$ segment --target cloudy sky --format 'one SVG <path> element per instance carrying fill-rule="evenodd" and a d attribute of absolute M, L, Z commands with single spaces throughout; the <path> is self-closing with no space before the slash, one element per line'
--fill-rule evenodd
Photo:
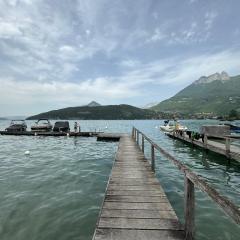
<path fill-rule="evenodd" d="M 150 102 L 158 102 L 169 97 L 201 76 L 225 70 L 231 75 L 240 74 L 240 0 L 87 0 L 0 0 L 0 116 L 13 115 L 29 115 L 53 109 L 70 106 L 78 106 L 94 100 L 104 104 L 115 104 L 126 103 L 138 106 L 142 106 Z"/>

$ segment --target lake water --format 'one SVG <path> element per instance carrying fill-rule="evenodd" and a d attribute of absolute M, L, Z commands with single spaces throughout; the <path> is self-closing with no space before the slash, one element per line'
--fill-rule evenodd
<path fill-rule="evenodd" d="M 24 240 L 28 239 L 35 240 L 91 240 L 100 208 L 103 198 L 108 178 L 117 149 L 118 143 L 97 142 L 95 138 L 42 137 L 20 136 L 0 136 L 0 240 Z M 161 146 L 187 165 L 195 172 L 203 177 L 222 194 L 231 199 L 235 204 L 240 205 L 240 164 L 233 161 L 229 164 L 225 158 L 215 154 L 207 154 L 200 150 L 192 148 L 178 141 L 170 139 L 159 131 L 158 127 L 163 121 L 150 120 L 144 121 L 80 121 L 82 131 L 88 131 L 101 130 L 107 132 L 126 132 L 130 133 L 133 125 L 140 129 Z M 211 201 L 205 193 L 196 191 L 196 240 L 203 240 L 238 240 L 240 235 L 240 228 L 229 219 L 216 204 Z M 156 159 L 156 174 L 162 185 L 179 218 L 183 223 L 183 176 L 174 165 L 158 153 Z M 182 123 L 195 131 L 203 124 L 210 124 L 219 123 L 215 121 L 199 121 L 189 120 Z M 9 121 L 0 121 L 0 129 L 2 130 L 9 125 Z M 146 143 L 146 156 L 150 157 L 150 148 Z M 29 156 L 24 155 L 26 150 L 31 151 Z M 29 128 L 33 122 L 26 121 Z"/>

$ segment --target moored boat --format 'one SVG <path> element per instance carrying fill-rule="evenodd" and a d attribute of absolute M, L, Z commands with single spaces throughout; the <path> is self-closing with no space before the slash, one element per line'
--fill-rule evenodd
<path fill-rule="evenodd" d="M 26 131 L 27 127 L 25 120 L 12 120 L 9 127 L 5 129 L 8 132 L 22 132 Z"/>
<path fill-rule="evenodd" d="M 164 125 L 160 126 L 160 129 L 165 132 L 172 132 L 176 130 L 185 131 L 187 130 L 187 127 L 182 125 L 177 121 L 171 122 L 173 121 L 165 120 L 164 123 Z"/>
<path fill-rule="evenodd" d="M 31 131 L 38 132 L 47 132 L 51 131 L 53 127 L 49 120 L 47 119 L 39 119 L 35 124 L 35 125 L 31 127 Z"/>
<path fill-rule="evenodd" d="M 70 126 L 68 121 L 57 121 L 54 126 L 53 131 L 56 132 L 69 132 L 70 130 Z"/>

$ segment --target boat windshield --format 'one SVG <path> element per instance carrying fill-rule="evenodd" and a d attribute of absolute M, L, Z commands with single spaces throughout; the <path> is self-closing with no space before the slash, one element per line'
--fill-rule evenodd
<path fill-rule="evenodd" d="M 10 124 L 10 125 L 21 124 L 21 125 L 26 123 L 25 122 L 24 120 L 12 120 Z"/>
<path fill-rule="evenodd" d="M 47 125 L 50 124 L 49 120 L 47 119 L 40 119 L 35 123 L 41 125 L 39 124 L 43 125 Z"/>

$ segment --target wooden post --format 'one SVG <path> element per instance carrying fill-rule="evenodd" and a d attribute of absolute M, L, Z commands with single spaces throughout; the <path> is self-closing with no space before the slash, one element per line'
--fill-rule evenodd
<path fill-rule="evenodd" d="M 142 133 L 142 151 L 144 154 L 144 135 Z"/>
<path fill-rule="evenodd" d="M 184 205 L 185 223 L 185 239 L 188 240 L 192 240 L 194 239 L 195 225 L 195 220 L 194 222 L 195 216 L 195 201 L 194 188 L 194 184 L 188 179 L 186 175 L 185 176 L 185 183 L 184 188 L 185 186 L 184 197 Z"/>
<path fill-rule="evenodd" d="M 132 129 L 132 137 L 134 140 L 134 126 Z"/>
<path fill-rule="evenodd" d="M 207 146 L 208 138 L 206 134 L 204 134 L 204 145 Z"/>
<path fill-rule="evenodd" d="M 154 173 L 155 171 L 155 156 L 154 147 L 155 146 L 151 145 L 151 168 Z"/>
<path fill-rule="evenodd" d="M 230 145 L 231 141 L 230 138 L 226 138 L 225 147 L 226 145 L 226 154 L 229 155 L 230 151 Z"/>
<path fill-rule="evenodd" d="M 137 130 L 137 145 L 139 145 L 139 132 Z"/>

